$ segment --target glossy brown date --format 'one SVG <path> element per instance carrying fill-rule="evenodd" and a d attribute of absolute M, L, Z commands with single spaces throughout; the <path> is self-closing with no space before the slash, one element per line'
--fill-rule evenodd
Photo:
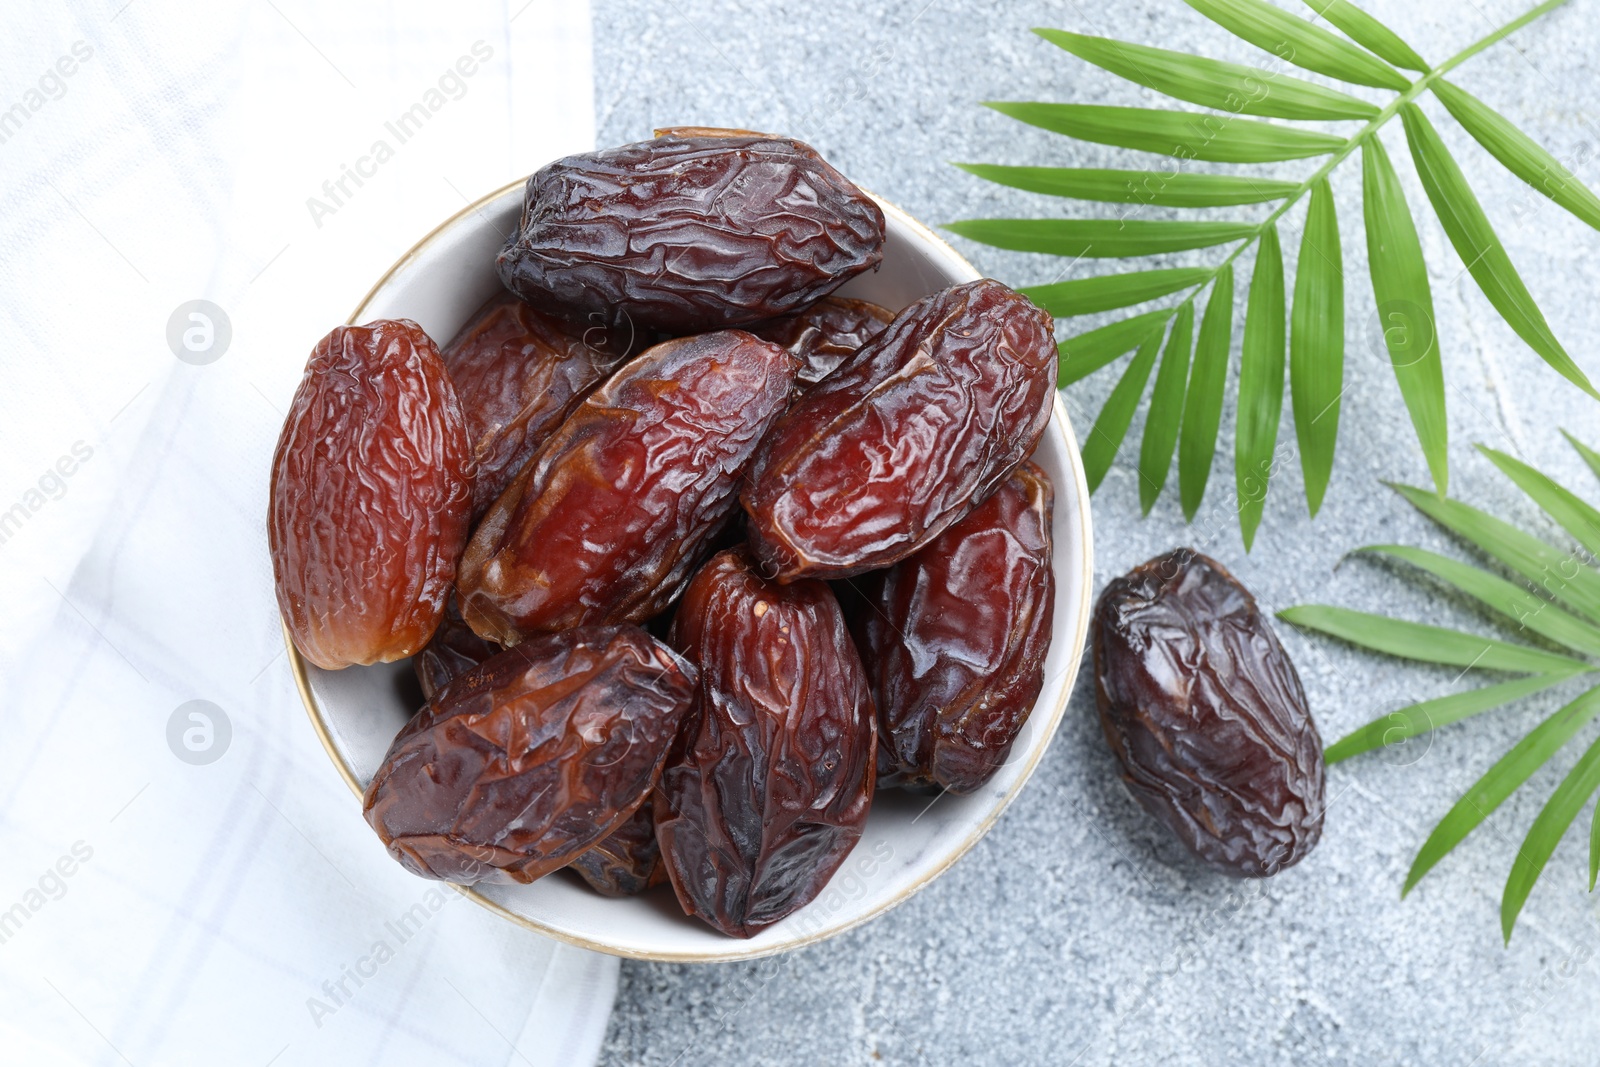
<path fill-rule="evenodd" d="M 411 661 L 425 699 L 430 700 L 452 679 L 492 657 L 502 650 L 499 646 L 480 637 L 469 628 L 461 616 L 456 598 L 452 596 L 431 640 Z"/>
<path fill-rule="evenodd" d="M 604 326 L 579 327 L 541 312 L 511 294 L 502 292 L 486 302 L 443 350 L 443 358 L 459 398 L 475 460 L 473 516 L 480 516 L 500 495 L 533 453 L 594 387 L 607 378 L 627 355 L 629 339 Z"/>
<path fill-rule="evenodd" d="M 664 130 L 653 140 L 568 157 L 541 168 L 528 180 L 519 228 L 499 255 L 496 266 L 505 287 L 545 310 L 582 320 L 593 314 L 679 335 L 754 322 L 795 312 L 881 260 L 886 221 L 875 203 L 802 142 L 760 133 L 697 129 Z"/>
<path fill-rule="evenodd" d="M 981 505 L 925 547 L 882 574 L 864 578 L 867 603 L 854 614 L 855 627 L 878 713 L 878 786 L 938 786 L 958 795 L 976 791 L 1003 765 L 1042 688 L 1051 632 L 1054 586 L 1051 564 L 1053 491 L 1046 474 L 1026 461 Z"/>
<path fill-rule="evenodd" d="M 764 573 L 785 582 L 801 577 L 839 578 L 885 567 L 916 551 L 981 502 L 1035 446 L 1050 416 L 1058 360 L 1050 316 L 998 281 L 984 280 L 955 286 L 909 305 L 882 333 L 821 382 L 806 391 L 778 423 L 763 445 L 741 501 L 748 515 L 752 550 Z"/>
<path fill-rule="evenodd" d="M 1149 561 L 1108 585 L 1096 608 L 1093 643 L 1098 706 L 1104 732 L 1134 796 L 1206 864 L 1234 876 L 1266 877 L 1301 860 L 1320 839 L 1323 818 L 1324 752 L 1296 670 L 1250 593 L 1216 562 L 1189 549 L 1179 549 Z"/>
<path fill-rule="evenodd" d="M 673 623 L 672 643 L 701 670 L 697 697 L 665 766 L 654 800 L 657 837 L 670 880 L 684 910 L 730 936 L 747 938 L 805 905 L 820 892 L 862 834 L 874 784 L 875 734 L 871 699 L 862 667 L 834 595 L 822 581 L 804 581 L 782 586 L 759 578 L 742 548 L 714 556 L 691 582 Z"/>
<path fill-rule="evenodd" d="M 797 314 L 749 327 L 750 332 L 785 348 L 801 359 L 802 363 L 798 378 L 803 383 L 814 383 L 826 377 L 863 346 L 881 333 L 894 316 L 888 310 L 869 302 L 833 296 L 827 296 Z"/>
<path fill-rule="evenodd" d="M 608 897 L 632 896 L 668 880 L 655 834 L 653 804 L 648 798 L 630 818 L 603 840 L 576 858 L 567 868 L 581 876 L 590 887 Z"/>
<path fill-rule="evenodd" d="M 674 735 L 694 693 L 695 669 L 635 626 L 581 628 L 524 642 L 455 678 L 400 731 L 365 792 L 364 815 L 395 859 L 417 875 L 461 884 L 530 882 L 568 863 L 622 826 L 650 793 Z"/>
<path fill-rule="evenodd" d="M 664 342 L 627 364 L 573 412 L 484 517 L 463 555 L 458 584 L 464 618 L 477 633 L 507 646 L 525 636 L 579 625 L 645 621 L 663 610 L 678 596 L 711 542 L 737 507 L 737 483 L 763 435 L 786 404 L 798 361 L 780 347 L 732 329 Z"/>
<path fill-rule="evenodd" d="M 294 397 L 273 457 L 268 523 L 278 605 L 296 646 L 309 661 L 325 669 L 396 660 L 414 654 L 430 639 L 443 612 L 468 529 L 472 469 L 465 425 L 454 390 L 434 342 L 410 320 L 380 320 L 361 326 L 340 326 L 316 344 Z"/>

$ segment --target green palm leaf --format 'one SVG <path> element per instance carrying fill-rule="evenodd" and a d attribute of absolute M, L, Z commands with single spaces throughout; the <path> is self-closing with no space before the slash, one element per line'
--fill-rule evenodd
<path fill-rule="evenodd" d="M 1502 900 L 1502 930 L 1505 941 L 1509 944 L 1515 923 L 1528 895 L 1561 838 L 1566 832 L 1584 803 L 1600 788 L 1600 741 L 1596 741 L 1587 750 L 1553 793 L 1539 814 L 1518 851 L 1508 877 Z"/>
<path fill-rule="evenodd" d="M 1456 667 L 1524 673 L 1555 673 L 1570 674 L 1587 669 L 1585 662 L 1559 654 L 1435 626 L 1393 619 L 1386 616 L 1322 605 L 1307 605 L 1284 609 L 1278 616 L 1295 626 L 1318 631 L 1362 647 L 1405 659 Z"/>
<path fill-rule="evenodd" d="M 1202 284 L 1209 279 L 1212 271 L 1206 268 L 1178 268 L 1093 277 L 1038 286 L 1024 287 L 1018 290 L 1039 306 L 1058 318 L 1095 313 L 1134 305 Z"/>
<path fill-rule="evenodd" d="M 1332 469 L 1343 386 L 1344 344 L 1344 294 L 1342 253 L 1332 191 L 1325 178 L 1314 185 L 1298 262 L 1290 335 L 1290 384 L 1295 426 L 1310 513 L 1315 515 L 1321 504 Z"/>
<path fill-rule="evenodd" d="M 1401 110 L 1404 126 L 1420 178 L 1447 235 L 1475 280 L 1502 317 L 1551 367 L 1599 400 L 1600 395 L 1555 337 L 1515 269 L 1460 170 L 1420 108 L 1408 103 Z"/>
<path fill-rule="evenodd" d="M 1357 43 L 1394 66 L 1426 73 L 1430 68 L 1423 59 L 1391 30 L 1364 11 L 1345 0 L 1306 0 L 1307 4 Z"/>
<path fill-rule="evenodd" d="M 1166 482 L 1181 423 L 1193 338 L 1194 309 L 1192 300 L 1180 306 L 1163 354 L 1147 416 L 1139 463 L 1140 500 L 1143 513 L 1149 513 Z"/>
<path fill-rule="evenodd" d="M 1186 519 L 1192 520 L 1203 497 L 1214 455 L 1217 435 L 1220 425 L 1232 330 L 1234 273 L 1230 265 L 1223 268 L 1214 285 L 1200 328 L 1184 406 L 1180 435 L 1179 480 L 1182 505 Z"/>
<path fill-rule="evenodd" d="M 1559 674 L 1535 674 L 1418 703 L 1395 711 L 1357 729 L 1327 748 L 1325 758 L 1330 765 L 1369 751 L 1398 744 L 1408 739 L 1541 692 L 1573 676 L 1571 672 Z"/>
<path fill-rule="evenodd" d="M 1380 326 L 1391 363 L 1435 484 L 1442 494 L 1448 482 L 1448 443 L 1443 374 L 1433 302 L 1419 239 L 1396 175 L 1380 142 L 1374 138 L 1363 146 L 1363 188 L 1369 265 Z"/>
<path fill-rule="evenodd" d="M 1600 555 L 1600 511 L 1534 468 L 1502 452 L 1480 445 L 1479 450 L 1547 513 L 1592 554 Z"/>
<path fill-rule="evenodd" d="M 1184 173 L 1175 168 L 1169 172 L 956 163 L 958 167 L 978 177 L 1005 186 L 1048 195 L 1094 201 L 1189 208 L 1220 207 L 1259 203 L 1284 199 L 1297 193 L 1297 183 L 1223 175 Z"/>
<path fill-rule="evenodd" d="M 1298 120 L 1366 119 L 1376 116 L 1380 109 L 1355 97 L 1286 75 L 1272 75 L 1260 69 L 1120 41 L 1048 29 L 1034 29 L 1037 35 L 1086 61 L 1119 76 L 1176 99 L 1229 112 Z"/>
<path fill-rule="evenodd" d="M 1048 219 L 986 219 L 951 222 L 944 228 L 964 237 L 1000 248 L 1078 258 L 1122 258 L 1175 252 L 1218 245 L 1253 235 L 1255 227 L 1245 223 L 1144 220 Z"/>
<path fill-rule="evenodd" d="M 1584 445 L 1566 431 L 1562 430 L 1563 435 L 1575 449 L 1596 476 L 1600 478 L 1600 453 Z"/>
<path fill-rule="evenodd" d="M 1486 149 L 1515 175 L 1592 227 L 1600 230 L 1600 199 L 1549 152 L 1475 97 L 1441 77 L 1432 84 L 1432 91 L 1461 125 Z"/>
<path fill-rule="evenodd" d="M 1059 364 L 1058 385 L 1063 388 L 1108 364 L 1138 345 L 1152 332 L 1161 330 L 1173 312 L 1169 310 L 1158 310 L 1141 314 L 1068 339 L 1059 345 Z"/>
<path fill-rule="evenodd" d="M 1405 77 L 1377 57 L 1330 32 L 1292 15 L 1262 0 L 1185 0 L 1190 6 L 1244 40 L 1298 66 L 1347 82 L 1381 88 L 1404 90 L 1411 85 Z"/>
<path fill-rule="evenodd" d="M 1334 135 L 1234 117 L 1189 112 L 1094 105 L 1028 102 L 987 102 L 987 106 L 1027 124 L 1085 141 L 1201 161 L 1232 163 L 1259 163 L 1285 161 L 1329 154 L 1344 146 L 1345 140 Z"/>
<path fill-rule="evenodd" d="M 1251 285 L 1244 328 L 1238 404 L 1235 468 L 1241 534 L 1248 552 L 1262 516 L 1271 471 L 1282 406 L 1285 364 L 1285 297 L 1281 251 L 1275 226 L 1269 226 L 1262 237 Z"/>
<path fill-rule="evenodd" d="M 1151 372 L 1161 345 L 1162 333 L 1158 328 L 1149 334 L 1103 407 L 1082 449 L 1082 460 L 1090 493 L 1098 488 L 1120 448 Z"/>

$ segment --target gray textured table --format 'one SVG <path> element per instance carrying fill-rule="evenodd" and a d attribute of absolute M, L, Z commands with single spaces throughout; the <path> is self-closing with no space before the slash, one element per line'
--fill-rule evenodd
<path fill-rule="evenodd" d="M 978 848 L 921 894 L 861 930 L 775 961 L 705 967 L 628 963 L 606 1047 L 606 1062 L 658 1064 L 1266 1063 L 1591 1064 L 1597 1062 L 1600 914 L 1584 889 L 1586 810 L 1534 891 L 1509 951 L 1500 945 L 1497 903 L 1514 848 L 1575 753 L 1542 770 L 1402 903 L 1398 889 L 1417 846 L 1463 790 L 1570 689 L 1447 731 L 1398 758 L 1364 757 L 1331 769 L 1325 840 L 1304 864 L 1265 884 L 1241 885 L 1199 871 L 1120 788 L 1093 713 L 1092 689 L 1081 680 L 1064 725 L 1027 789 Z M 601 144 L 638 140 L 656 126 L 691 123 L 792 132 L 812 142 L 853 178 L 932 224 L 965 217 L 1047 215 L 1067 206 L 982 183 L 948 166 L 946 160 L 1129 166 L 1130 154 L 1078 145 L 1019 125 L 977 105 L 988 98 L 1141 104 L 1154 98 L 1038 40 L 1028 28 L 1047 25 L 1254 62 L 1264 58 L 1175 0 L 1096 5 L 907 0 L 868 11 L 860 5 L 682 0 L 649 5 L 600 0 L 595 5 L 596 104 Z M 1354 165 L 1335 173 L 1351 302 L 1342 444 L 1324 511 L 1310 522 L 1294 463 L 1275 481 L 1253 554 L 1246 556 L 1230 513 L 1232 431 L 1225 423 L 1210 500 L 1187 528 L 1171 490 L 1143 522 L 1127 450 L 1095 497 L 1096 586 L 1173 544 L 1192 543 L 1226 562 L 1271 609 L 1314 600 L 1493 630 L 1467 603 L 1381 565 L 1340 556 L 1360 544 L 1398 540 L 1461 555 L 1461 550 L 1377 483 L 1426 479 L 1391 372 L 1376 348 Z M 1599 407 L 1550 373 L 1492 312 L 1426 208 L 1397 127 L 1384 136 L 1414 204 L 1430 266 L 1449 384 L 1452 495 L 1544 529 L 1536 510 L 1471 448 L 1480 441 L 1514 452 L 1594 497 L 1600 492 L 1555 430 L 1562 425 L 1600 446 Z M 1460 69 L 1454 79 L 1506 114 L 1599 186 L 1600 104 L 1593 5 L 1575 2 Z M 1556 331 L 1591 376 L 1600 377 L 1600 236 L 1551 206 L 1536 204 L 1432 102 L 1427 105 Z M 1327 740 L 1403 703 L 1451 691 L 1452 672 L 1412 667 L 1281 628 Z M 1525 4 L 1369 1 L 1371 9 L 1435 62 L 1519 14 Z M 1063 263 L 956 242 L 980 269 L 1018 285 L 1055 279 Z M 1101 374 L 1067 394 L 1080 437 L 1113 383 Z M 1301 210 L 1284 231 L 1291 271 Z M 1281 441 L 1294 435 L 1286 403 Z M 1315 164 L 1284 167 L 1297 179 Z"/>

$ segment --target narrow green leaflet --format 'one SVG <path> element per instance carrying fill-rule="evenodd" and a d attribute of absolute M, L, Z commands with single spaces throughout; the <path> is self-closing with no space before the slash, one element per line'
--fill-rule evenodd
<path fill-rule="evenodd" d="M 1222 115 L 1097 105 L 1023 102 L 990 102 L 986 105 L 1022 122 L 1084 141 L 1204 161 L 1234 163 L 1258 163 L 1291 160 L 1329 154 L 1345 145 L 1345 140 L 1330 134 Z"/>
<path fill-rule="evenodd" d="M 1595 475 L 1600 478 L 1600 453 L 1584 445 L 1566 431 L 1562 430 L 1563 434 L 1569 442 L 1578 452 Z"/>
<path fill-rule="evenodd" d="M 1583 565 L 1577 554 L 1557 549 L 1510 524 L 1460 502 L 1441 498 L 1420 489 L 1396 485 L 1391 487 L 1420 511 L 1497 559 L 1552 596 L 1565 601 L 1592 619 L 1600 621 L 1600 573 Z"/>
<path fill-rule="evenodd" d="M 1038 286 L 1024 287 L 1018 290 L 1039 306 L 1058 318 L 1083 315 L 1135 305 L 1203 284 L 1214 272 L 1207 268 L 1178 268 L 1127 273 L 1080 279 Z"/>
<path fill-rule="evenodd" d="M 1214 456 L 1217 435 L 1220 426 L 1232 332 L 1234 281 L 1232 266 L 1228 264 L 1218 275 L 1199 330 L 1193 365 L 1188 384 L 1180 433 L 1179 466 L 1180 493 L 1186 520 L 1192 520 L 1203 498 Z"/>
<path fill-rule="evenodd" d="M 1406 894 L 1452 849 L 1474 829 L 1600 711 L 1600 688 L 1585 693 L 1553 714 L 1529 733 L 1487 771 L 1450 810 L 1435 828 L 1420 850 L 1408 874 L 1401 894 Z"/>
<path fill-rule="evenodd" d="M 1180 306 L 1163 354 L 1147 415 L 1139 462 L 1140 501 L 1143 513 L 1148 515 L 1166 482 L 1181 423 L 1193 338 L 1194 311 L 1193 300 L 1188 300 Z"/>
<path fill-rule="evenodd" d="M 1600 556 L 1600 512 L 1541 472 L 1502 452 L 1480 445 L 1479 450 L 1593 555 Z"/>
<path fill-rule="evenodd" d="M 1360 552 L 1387 555 L 1427 571 L 1517 623 L 1521 629 L 1531 631 L 1577 652 L 1600 656 L 1600 626 L 1581 618 L 1538 596 L 1530 590 L 1481 569 L 1423 549 L 1397 545 L 1378 545 L 1361 548 Z"/>
<path fill-rule="evenodd" d="M 1168 253 L 1218 245 L 1254 235 L 1255 227 L 1244 223 L 1153 220 L 1045 219 L 978 219 L 948 223 L 943 227 L 961 236 L 1004 249 L 1086 258 L 1118 258 Z"/>
<path fill-rule="evenodd" d="M 1588 668 L 1583 661 L 1551 652 L 1457 631 L 1326 605 L 1304 605 L 1281 610 L 1278 617 L 1294 625 L 1335 636 L 1350 643 L 1404 659 L 1475 669 L 1530 673 L 1575 673 Z"/>
<path fill-rule="evenodd" d="M 1430 68 L 1427 63 L 1397 35 L 1369 14 L 1345 0 L 1306 0 L 1307 4 L 1357 43 L 1395 66 L 1426 73 Z"/>
<path fill-rule="evenodd" d="M 1246 551 L 1250 549 L 1263 512 L 1273 460 L 1282 407 L 1285 367 L 1285 293 L 1281 250 L 1276 225 L 1269 225 L 1262 234 L 1250 290 L 1244 327 L 1237 411 L 1235 467 L 1237 499 L 1242 537 Z"/>
<path fill-rule="evenodd" d="M 1048 195 L 1101 202 L 1129 203 L 1188 208 L 1233 206 L 1285 199 L 1299 190 L 1297 183 L 1226 175 L 1182 173 L 1176 164 L 1170 172 L 956 163 L 958 167 L 978 177 L 1002 185 Z"/>
<path fill-rule="evenodd" d="M 1556 789 L 1536 818 L 1514 860 L 1503 894 L 1501 912 L 1504 941 L 1509 944 L 1516 921 L 1531 889 L 1560 840 L 1565 834 L 1584 804 L 1600 786 L 1600 740 L 1589 747 Z"/>
<path fill-rule="evenodd" d="M 1374 136 L 1363 145 L 1363 189 L 1366 238 L 1378 321 L 1397 380 L 1438 492 L 1445 493 L 1448 481 L 1448 443 L 1443 372 L 1433 302 L 1420 242 L 1395 172 L 1380 141 Z"/>
<path fill-rule="evenodd" d="M 1591 819 L 1589 858 L 1589 892 L 1593 892 L 1596 884 L 1597 876 L 1600 876 L 1600 804 L 1597 804 Z"/>
<path fill-rule="evenodd" d="M 1161 345 L 1162 332 L 1158 329 L 1151 332 L 1139 349 L 1103 407 L 1082 448 L 1082 460 L 1089 489 L 1092 494 L 1104 478 L 1119 451 L 1147 383 Z"/>
<path fill-rule="evenodd" d="M 1059 344 L 1058 388 L 1063 388 L 1089 375 L 1140 344 L 1153 331 L 1159 331 L 1172 314 L 1172 310 L 1162 309 L 1135 316 L 1073 337 Z"/>
<path fill-rule="evenodd" d="M 1517 334 L 1554 369 L 1598 400 L 1600 394 L 1557 340 L 1500 243 L 1478 201 L 1430 122 L 1415 104 L 1406 104 L 1400 111 L 1420 179 L 1446 233 L 1482 291 Z"/>
<path fill-rule="evenodd" d="M 1422 702 L 1397 710 L 1353 731 L 1326 749 L 1325 760 L 1329 765 L 1375 749 L 1401 744 L 1411 737 L 1437 729 L 1538 693 L 1570 678 L 1573 673 L 1535 674 Z"/>
<path fill-rule="evenodd" d="M 1513 173 L 1535 189 L 1592 227 L 1600 230 L 1600 199 L 1549 152 L 1475 97 L 1444 79 L 1436 79 L 1431 89 L 1453 116 L 1478 142 Z"/>
<path fill-rule="evenodd" d="M 1328 181 L 1324 177 L 1313 184 L 1297 268 L 1290 332 L 1290 388 L 1296 433 L 1310 514 L 1314 516 L 1322 503 L 1334 459 L 1343 387 L 1344 341 L 1344 290 L 1342 252 L 1333 196 Z"/>
<path fill-rule="evenodd" d="M 1379 108 L 1355 97 L 1286 75 L 1274 75 L 1261 69 L 1131 43 L 1050 29 L 1034 29 L 1037 35 L 1086 61 L 1130 81 L 1187 102 L 1228 112 L 1298 120 L 1366 119 L 1378 115 Z"/>
<path fill-rule="evenodd" d="M 1300 67 L 1348 82 L 1379 88 L 1403 90 L 1411 85 L 1403 75 L 1377 57 L 1331 32 L 1288 13 L 1263 0 L 1185 0 L 1190 6 L 1246 41 Z"/>

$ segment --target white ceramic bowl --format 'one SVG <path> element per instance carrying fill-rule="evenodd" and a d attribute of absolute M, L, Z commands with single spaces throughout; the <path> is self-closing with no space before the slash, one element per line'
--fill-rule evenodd
<path fill-rule="evenodd" d="M 747 941 L 729 938 L 682 914 L 668 885 L 623 901 L 600 897 L 572 876 L 559 872 L 527 886 L 460 888 L 466 896 L 504 918 L 571 944 L 632 958 L 678 961 L 736 960 L 767 955 L 827 939 L 886 911 L 929 883 L 974 845 L 1017 794 L 1041 758 L 1064 712 L 1085 643 L 1090 611 L 1091 547 L 1088 492 L 1074 435 L 1058 397 L 1052 419 L 1034 457 L 1053 479 L 1056 491 L 1054 523 L 1055 616 L 1043 690 L 1004 767 L 974 795 L 927 797 L 891 790 L 877 793 L 863 837 L 816 901 Z M 451 338 L 474 310 L 499 288 L 493 259 L 519 219 L 523 182 L 516 182 L 465 208 L 425 237 L 382 277 L 348 320 L 353 324 L 384 318 L 412 318 L 440 343 Z M 313 726 L 337 769 L 358 798 L 402 725 L 415 710 L 416 692 L 408 662 L 324 672 L 300 657 L 290 642 L 289 657 Z M 852 280 L 839 291 L 896 310 L 929 293 L 981 276 L 958 253 L 906 213 L 879 199 L 889 227 L 882 268 Z"/>

